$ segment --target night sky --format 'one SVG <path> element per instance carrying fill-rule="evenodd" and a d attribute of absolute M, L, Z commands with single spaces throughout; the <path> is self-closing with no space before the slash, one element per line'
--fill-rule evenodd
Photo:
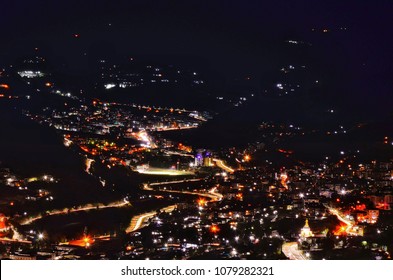
<path fill-rule="evenodd" d="M 9 63 L 20 56 L 31 54 L 35 46 L 50 58 L 53 64 L 68 64 L 77 72 L 83 73 L 90 62 L 100 56 L 146 56 L 163 58 L 172 63 L 191 63 L 211 74 L 210 80 L 219 77 L 228 80 L 241 79 L 247 76 L 254 77 L 257 85 L 269 71 L 276 70 L 285 61 L 289 61 L 285 49 L 280 49 L 280 44 L 286 40 L 293 39 L 312 43 L 314 47 L 308 59 L 318 62 L 323 67 L 330 67 L 330 71 L 337 71 L 343 78 L 338 82 L 343 92 L 350 91 L 356 98 L 377 100 L 387 108 L 392 104 L 393 42 L 392 34 L 393 18 L 393 2 L 389 0 L 367 1 L 216 1 L 105 1 L 101 0 L 87 1 L 52 1 L 48 0 L 26 1 L 6 1 L 2 0 L 0 20 L 2 37 L 0 47 L 0 60 Z M 341 27 L 347 28 L 347 32 L 330 32 L 326 34 L 310 31 L 314 28 L 319 31 L 325 28 L 335 30 Z M 74 34 L 79 34 L 79 38 L 75 38 Z"/>

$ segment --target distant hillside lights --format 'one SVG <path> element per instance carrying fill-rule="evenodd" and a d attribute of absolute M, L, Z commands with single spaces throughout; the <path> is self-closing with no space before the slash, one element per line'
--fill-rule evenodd
<path fill-rule="evenodd" d="M 18 74 L 23 78 L 28 78 L 28 79 L 44 77 L 46 75 L 43 72 L 39 71 L 23 70 L 25 71 L 19 71 Z"/>

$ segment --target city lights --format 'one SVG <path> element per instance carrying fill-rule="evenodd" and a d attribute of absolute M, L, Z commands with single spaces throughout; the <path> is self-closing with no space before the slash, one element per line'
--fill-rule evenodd
<path fill-rule="evenodd" d="M 240 263 L 252 260 L 295 260 L 336 260 L 340 259 L 389 260 L 393 253 L 393 159 L 391 58 L 389 33 L 391 16 L 386 2 L 376 5 L 354 5 L 346 3 L 322 5 L 315 3 L 306 9 L 304 4 L 278 5 L 274 2 L 225 5 L 213 2 L 196 9 L 190 3 L 176 4 L 115 3 L 107 1 L 106 5 L 88 3 L 61 10 L 35 3 L 28 6 L 29 16 L 9 8 L 2 27 L 4 39 L 0 47 L 0 105 L 0 258 L 16 260 L 152 260 L 235 260 Z M 340 17 L 334 16 L 337 11 L 354 18 L 347 19 L 355 29 L 340 23 Z M 221 273 L 230 278 L 234 275 L 249 263 Z M 75 12 L 76 21 L 71 20 L 70 9 Z M 368 20 L 360 20 L 365 13 Z"/>

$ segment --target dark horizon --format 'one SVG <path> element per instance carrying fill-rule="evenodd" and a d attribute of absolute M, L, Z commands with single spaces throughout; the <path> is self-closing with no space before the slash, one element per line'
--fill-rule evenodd
<path fill-rule="evenodd" d="M 24 55 L 32 55 L 36 47 L 54 66 L 66 65 L 82 77 L 88 72 L 89 66 L 97 57 L 155 57 L 167 63 L 178 62 L 206 69 L 213 84 L 215 79 L 230 87 L 239 80 L 251 77 L 250 85 L 258 89 L 271 72 L 291 60 L 297 62 L 293 57 L 288 59 L 287 48 L 282 46 L 284 40 L 300 40 L 313 45 L 302 59 L 313 62 L 318 67 L 337 72 L 341 79 L 333 80 L 332 91 L 339 91 L 338 95 L 351 95 L 368 103 L 380 100 L 379 104 L 386 109 L 393 103 L 392 94 L 393 83 L 390 79 L 393 43 L 391 33 L 393 4 L 389 1 L 379 1 L 371 3 L 355 1 L 331 1 L 327 3 L 306 3 L 309 1 L 278 1 L 262 3 L 258 1 L 228 1 L 224 4 L 198 1 L 184 3 L 180 1 L 82 1 L 8 1 L 2 4 L 3 14 L 0 21 L 3 30 L 0 54 L 2 60 L 11 63 Z M 322 33 L 323 28 L 330 31 L 326 34 Z M 378 112 L 380 108 L 375 107 L 374 112 Z"/>

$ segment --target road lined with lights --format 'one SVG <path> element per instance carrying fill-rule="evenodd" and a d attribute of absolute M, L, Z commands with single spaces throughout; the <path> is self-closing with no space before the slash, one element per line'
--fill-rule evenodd
<path fill-rule="evenodd" d="M 162 182 L 150 183 L 149 186 L 155 186 L 171 184 L 176 184 L 188 182 L 196 182 L 204 180 L 203 178 L 199 178 L 195 179 L 188 179 L 184 180 L 168 181 Z"/>
<path fill-rule="evenodd" d="M 152 211 L 147 213 L 146 213 L 135 216 L 132 218 L 129 226 L 126 230 L 126 233 L 130 233 L 136 231 L 145 226 L 145 221 L 157 215 L 157 211 Z M 160 209 L 160 212 L 172 212 L 176 207 L 175 203 L 174 205 L 167 206 L 163 208 Z"/>
<path fill-rule="evenodd" d="M 39 215 L 26 219 L 19 224 L 23 225 L 28 225 L 33 223 L 48 216 L 62 215 L 67 214 L 84 211 L 94 210 L 98 207 L 90 204 L 76 209 L 73 208 L 61 210 L 54 210 L 49 212 L 45 215 Z M 125 230 L 128 233 L 135 231 L 143 227 L 146 220 L 156 215 L 158 211 L 150 211 L 152 212 L 145 213 L 132 217 L 129 227 Z M 206 192 L 177 191 L 175 190 L 159 190 L 164 192 L 173 193 L 177 193 L 193 195 L 206 197 L 210 199 L 210 201 L 216 201 L 222 199 L 222 195 L 216 192 L 216 187 Z M 189 182 L 195 182 L 204 180 L 200 178 L 198 179 L 180 180 L 176 181 L 162 182 L 148 184 L 144 184 L 142 189 L 149 191 L 155 191 L 153 187 L 170 184 L 175 184 Z M 130 203 L 126 201 L 117 202 L 111 203 L 107 205 L 99 205 L 98 210 L 109 208 L 118 208 L 130 205 Z M 161 212 L 169 212 L 173 211 L 176 207 L 176 205 L 171 205 L 160 209 Z"/>
<path fill-rule="evenodd" d="M 157 175 L 176 176 L 181 176 L 194 175 L 195 173 L 191 171 L 186 171 L 173 169 L 153 168 L 149 168 L 136 168 L 136 171 L 141 174 Z"/>
<path fill-rule="evenodd" d="M 331 213 L 336 216 L 339 220 L 345 224 L 346 224 L 346 227 L 341 231 L 345 231 L 348 235 L 358 235 L 356 231 L 354 230 L 355 222 L 349 220 L 342 216 L 340 212 L 337 209 L 324 205 L 330 212 Z"/>
<path fill-rule="evenodd" d="M 123 201 L 111 203 L 107 205 L 102 205 L 96 206 L 89 204 L 76 209 L 75 208 L 71 208 L 60 210 L 55 210 L 47 212 L 45 216 L 40 214 L 33 217 L 28 218 L 24 220 L 19 224 L 24 225 L 28 225 L 33 223 L 48 216 L 62 215 L 67 214 L 78 212 L 93 210 L 99 210 L 107 208 L 118 208 L 130 205 L 129 201 Z M 202 197 L 206 197 L 212 202 L 221 200 L 223 196 L 217 192 L 217 187 L 211 189 L 207 192 L 201 192 L 177 190 L 165 190 L 159 189 L 163 192 L 186 194 Z M 141 214 L 133 217 L 130 222 L 130 224 L 126 230 L 127 234 L 128 233 L 135 231 L 141 228 L 145 225 L 144 222 L 157 214 L 157 211 L 150 211 L 150 212 Z M 202 181 L 202 178 L 195 179 L 179 180 L 174 181 L 164 182 L 160 182 L 148 184 L 143 184 L 143 189 L 147 191 L 155 191 L 154 187 L 165 185 L 191 182 L 195 182 Z M 218 166 L 225 170 L 229 172 L 233 172 L 234 170 L 228 167 L 223 164 L 222 160 L 216 160 Z M 170 205 L 160 209 L 161 212 L 169 212 L 173 211 L 176 207 L 176 205 Z M 91 164 L 94 160 L 87 159 L 86 164 L 86 172 L 90 171 Z"/>
<path fill-rule="evenodd" d="M 31 244 L 32 242 L 27 240 L 17 239 L 12 239 L 8 238 L 4 237 L 6 238 L 0 238 L 0 242 L 9 243 L 18 243 Z"/>
<path fill-rule="evenodd" d="M 188 194 L 197 196 L 201 196 L 209 198 L 212 201 L 217 201 L 223 198 L 221 194 L 216 192 L 216 188 L 214 188 L 206 192 L 196 192 L 190 191 L 176 190 L 172 190 L 160 189 L 159 191 L 167 192 L 172 193 Z M 144 184 L 143 187 L 144 190 L 149 191 L 155 191 L 155 189 L 151 187 L 152 186 L 148 184 Z"/>
<path fill-rule="evenodd" d="M 126 230 L 126 233 L 130 233 L 138 230 L 146 225 L 144 222 L 149 219 L 153 217 L 157 214 L 157 211 L 152 211 L 150 212 L 141 214 L 133 217 L 131 220 L 130 224 Z M 211 202 L 221 200 L 223 196 L 217 192 L 217 188 L 215 187 L 206 192 L 195 192 L 187 191 L 165 190 L 159 190 L 161 191 L 171 193 L 175 193 L 188 194 L 192 195 L 205 197 L 209 198 Z M 143 189 L 147 191 L 156 191 L 152 186 L 158 186 L 171 183 L 172 182 L 165 182 L 161 183 L 144 184 Z M 176 208 L 176 204 L 160 208 L 160 212 L 171 212 Z M 199 181 L 203 179 L 193 179 L 187 181 Z M 185 181 L 172 181 L 176 183 L 184 182 Z"/>
<path fill-rule="evenodd" d="M 353 223 L 344 217 L 340 215 L 339 211 L 336 209 L 328 207 L 329 211 L 333 214 L 336 215 L 339 220 L 344 223 L 348 226 L 353 226 Z"/>
<path fill-rule="evenodd" d="M 86 158 L 85 165 L 86 163 L 86 167 L 85 171 L 89 174 L 91 175 L 90 169 L 91 169 L 92 164 L 95 160 L 94 159 Z"/>
<path fill-rule="evenodd" d="M 217 159 L 213 159 L 213 160 L 217 165 L 220 168 L 224 170 L 229 173 L 233 173 L 235 170 L 224 164 L 223 160 Z"/>
<path fill-rule="evenodd" d="M 289 243 L 284 243 L 282 246 L 282 251 L 286 257 L 290 259 L 291 260 L 306 260 L 307 258 L 303 255 L 301 250 L 298 249 L 298 247 L 297 242 L 287 242 Z"/>
<path fill-rule="evenodd" d="M 21 222 L 20 225 L 27 225 L 44 218 L 48 216 L 52 216 L 66 214 L 84 211 L 95 210 L 99 210 L 107 208 L 118 208 L 130 205 L 131 204 L 127 201 L 122 201 L 118 202 L 114 202 L 107 205 L 96 205 L 96 206 L 89 204 L 85 206 L 83 206 L 79 208 L 69 208 L 61 210 L 56 210 L 50 211 L 43 215 L 40 214 L 36 216 L 28 218 Z"/>

